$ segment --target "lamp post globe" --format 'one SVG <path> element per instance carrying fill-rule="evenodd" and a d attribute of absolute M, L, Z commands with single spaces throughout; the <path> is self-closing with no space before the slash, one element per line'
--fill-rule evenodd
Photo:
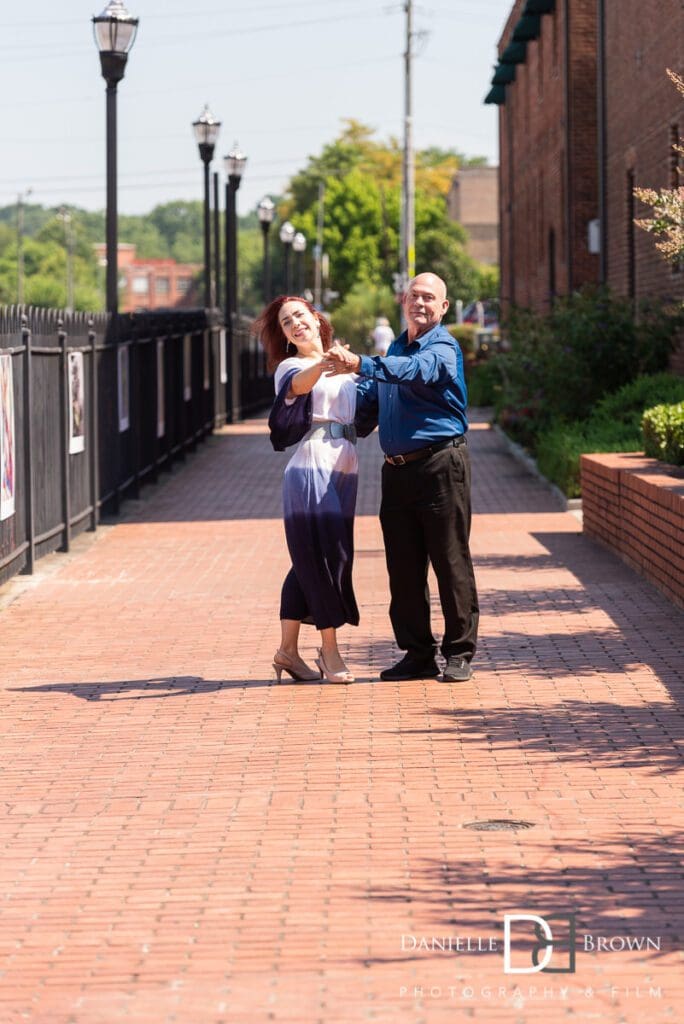
<path fill-rule="evenodd" d="M 285 289 L 288 296 L 292 291 L 292 279 L 291 256 L 292 246 L 296 232 L 294 227 L 290 221 L 284 221 L 280 228 L 279 236 L 284 248 L 285 276 Z"/>
<path fill-rule="evenodd" d="M 240 150 L 236 141 L 231 151 L 224 157 L 224 168 L 228 177 L 236 179 L 235 189 L 239 188 L 239 184 L 241 179 L 247 162 L 247 158 Z"/>
<path fill-rule="evenodd" d="M 92 18 L 94 36 L 100 57 L 101 72 L 106 82 L 106 296 L 107 311 L 115 317 L 118 312 L 118 244 L 117 173 L 117 86 L 124 76 L 128 56 L 136 37 L 139 20 L 128 12 L 122 0 L 110 0 L 102 13 Z"/>
<path fill-rule="evenodd" d="M 307 242 L 306 237 L 302 232 L 296 232 L 293 238 L 292 247 L 297 256 L 297 289 L 300 296 L 303 292 L 304 288 L 304 253 L 306 249 Z"/>
<path fill-rule="evenodd" d="M 197 120 L 191 123 L 203 165 L 204 189 L 204 308 L 209 308 L 211 304 L 211 260 L 210 167 L 221 124 L 210 111 L 207 103 Z"/>
<path fill-rule="evenodd" d="M 286 245 L 292 244 L 296 232 L 294 227 L 291 222 L 286 221 L 280 226 L 279 236 L 282 243 Z"/>

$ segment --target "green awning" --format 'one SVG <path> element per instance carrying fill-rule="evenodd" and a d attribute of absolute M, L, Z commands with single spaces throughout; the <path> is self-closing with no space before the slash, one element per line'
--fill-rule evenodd
<path fill-rule="evenodd" d="M 523 15 L 518 22 L 513 32 L 512 39 L 517 42 L 527 41 L 536 39 L 540 35 L 541 27 L 541 19 L 539 14 Z"/>
<path fill-rule="evenodd" d="M 501 55 L 500 59 L 500 63 L 505 64 L 513 64 L 524 63 L 526 56 L 526 42 L 510 42 Z"/>
<path fill-rule="evenodd" d="M 484 100 L 484 104 L 492 104 L 501 105 L 505 104 L 506 90 L 504 85 L 494 84 Z"/>
<path fill-rule="evenodd" d="M 514 64 L 499 64 L 496 68 L 492 80 L 492 84 L 497 85 L 507 85 L 515 80 L 516 68 Z"/>
<path fill-rule="evenodd" d="M 525 7 L 523 11 L 523 16 L 527 15 L 553 13 L 555 6 L 555 0 L 527 0 Z"/>

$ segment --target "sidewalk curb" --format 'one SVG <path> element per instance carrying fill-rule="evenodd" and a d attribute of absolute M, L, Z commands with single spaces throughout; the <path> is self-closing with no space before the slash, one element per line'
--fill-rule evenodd
<path fill-rule="evenodd" d="M 581 517 L 582 503 L 581 498 L 569 498 L 554 484 L 540 472 L 536 461 L 522 446 L 511 440 L 499 425 L 492 423 L 491 427 L 505 445 L 510 455 L 532 475 L 550 489 L 560 504 L 564 511 L 575 513 Z"/>

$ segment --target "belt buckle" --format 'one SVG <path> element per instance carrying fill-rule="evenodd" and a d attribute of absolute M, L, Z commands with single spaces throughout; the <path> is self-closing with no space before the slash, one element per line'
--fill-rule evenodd
<path fill-rule="evenodd" d="M 394 456 L 388 456 L 387 459 L 392 465 L 397 466 L 401 466 L 406 464 L 406 460 L 403 455 L 396 455 Z"/>

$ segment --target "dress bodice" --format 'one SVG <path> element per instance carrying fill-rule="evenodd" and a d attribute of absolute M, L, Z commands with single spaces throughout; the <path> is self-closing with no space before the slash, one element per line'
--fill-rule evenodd
<path fill-rule="evenodd" d="M 353 423 L 356 407 L 356 383 L 357 377 L 354 373 L 329 377 L 324 375 L 317 381 L 312 390 L 313 422 L 334 421 L 342 423 Z M 289 357 L 281 362 L 276 369 L 274 380 L 276 393 L 278 393 L 286 374 L 305 369 L 317 362 L 313 357 Z"/>

